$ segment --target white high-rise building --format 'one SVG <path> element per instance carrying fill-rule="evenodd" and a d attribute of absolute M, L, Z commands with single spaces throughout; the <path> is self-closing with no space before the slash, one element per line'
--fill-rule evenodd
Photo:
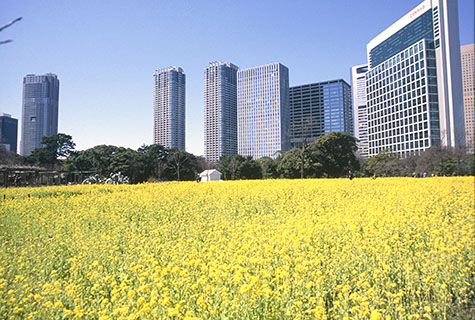
<path fill-rule="evenodd" d="M 443 146 L 452 147 L 465 145 L 463 98 L 462 91 L 458 15 L 457 0 L 426 0 L 420 4 L 368 43 L 367 48 L 369 67 L 366 77 L 368 121 L 369 156 L 373 156 L 384 150 L 389 149 L 403 157 L 413 154 L 418 154 L 431 146 Z"/>
<path fill-rule="evenodd" d="M 237 154 L 237 75 L 238 67 L 230 63 L 224 62 L 212 62 L 204 71 L 204 143 L 205 157 L 207 161 L 217 161 L 221 155 L 233 155 Z"/>
<path fill-rule="evenodd" d="M 475 112 L 475 63 L 474 59 L 475 49 L 475 44 L 461 46 L 462 75 L 463 86 L 464 102 L 465 129 L 467 152 L 470 153 L 474 153 L 475 147 L 474 133 L 475 129 L 475 124 L 474 120 Z"/>
<path fill-rule="evenodd" d="M 289 79 L 288 68 L 279 63 L 273 63 L 265 65 L 237 71 L 238 73 L 238 154 L 245 156 L 251 156 L 256 159 L 266 156 L 276 158 L 278 151 L 287 151 L 290 147 Z"/>
<path fill-rule="evenodd" d="M 181 67 L 170 67 L 158 70 L 154 74 L 154 144 L 159 144 L 171 148 L 176 147 L 183 150 L 185 149 L 185 75 Z"/>
<path fill-rule="evenodd" d="M 351 67 L 352 89 L 353 115 L 354 127 L 354 136 L 359 140 L 358 144 L 358 154 L 363 158 L 368 158 L 368 133 L 367 110 L 366 85 L 366 73 L 368 70 L 368 65 L 364 64 Z"/>

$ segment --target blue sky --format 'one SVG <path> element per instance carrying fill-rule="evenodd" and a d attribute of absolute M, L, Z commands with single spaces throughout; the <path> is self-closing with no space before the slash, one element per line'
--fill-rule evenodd
<path fill-rule="evenodd" d="M 13 39 L 14 42 L 0 46 L 0 110 L 21 120 L 22 80 L 27 73 L 42 74 L 50 72 L 57 74 L 60 81 L 59 131 L 72 135 L 79 151 L 101 144 L 107 144 L 135 148 L 152 143 L 153 117 L 153 70 L 171 66 L 181 66 L 186 74 L 186 150 L 198 155 L 203 154 L 203 70 L 211 61 L 230 61 L 242 69 L 279 61 L 289 67 L 290 86 L 341 78 L 350 83 L 350 66 L 366 62 L 366 44 L 379 33 L 419 4 L 421 0 L 380 1 L 376 0 L 349 0 L 319 1 L 312 0 L 276 1 L 217 1 L 171 1 L 140 1 L 104 0 L 100 1 L 28 0 L 0 0 L 0 26 L 20 16 L 24 19 L 0 33 L 0 40 Z M 474 0 L 459 0 L 460 41 L 462 45 L 474 42 Z"/>

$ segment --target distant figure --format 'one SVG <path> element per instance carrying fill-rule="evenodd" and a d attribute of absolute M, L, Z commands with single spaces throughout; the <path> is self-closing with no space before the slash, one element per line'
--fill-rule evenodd
<path fill-rule="evenodd" d="M 351 181 L 353 178 L 353 174 L 351 170 L 350 169 L 348 173 L 348 177 Z"/>
<path fill-rule="evenodd" d="M 196 179 L 194 180 L 198 183 L 199 183 L 201 179 L 200 176 L 201 175 L 197 175 Z"/>
<path fill-rule="evenodd" d="M 414 170 L 413 175 L 414 176 L 412 177 L 417 178 L 417 174 Z"/>
<path fill-rule="evenodd" d="M 376 179 L 376 175 L 375 173 L 372 177 L 373 180 Z"/>

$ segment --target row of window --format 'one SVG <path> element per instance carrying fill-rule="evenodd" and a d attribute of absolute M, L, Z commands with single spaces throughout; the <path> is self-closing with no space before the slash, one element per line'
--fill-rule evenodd
<path fill-rule="evenodd" d="M 405 50 L 395 55 L 366 73 L 366 79 L 372 78 L 381 74 L 390 68 L 411 57 L 415 55 L 420 51 L 424 51 L 424 39 L 416 44 Z"/>
<path fill-rule="evenodd" d="M 398 152 L 399 156 L 404 157 L 409 155 L 418 154 L 422 153 L 426 148 L 430 146 L 429 140 L 424 140 L 424 142 L 421 141 L 420 143 L 413 142 L 404 144 L 393 145 L 386 147 L 387 146 L 381 147 L 369 148 L 369 152 L 368 152 L 370 156 L 378 154 L 382 151 L 390 149 L 394 152 Z"/>
<path fill-rule="evenodd" d="M 368 102 L 368 122 L 369 154 L 373 155 L 385 149 L 391 148 L 395 152 L 417 151 L 430 146 L 429 128 L 435 132 L 430 134 L 434 138 L 438 135 L 439 121 L 437 102 L 437 88 L 434 53 L 430 50 L 424 51 L 428 42 L 423 40 L 416 44 L 395 55 L 367 73 L 366 79 Z"/>

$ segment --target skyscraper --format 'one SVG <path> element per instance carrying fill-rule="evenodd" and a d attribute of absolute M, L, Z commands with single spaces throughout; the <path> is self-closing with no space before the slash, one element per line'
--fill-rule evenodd
<path fill-rule="evenodd" d="M 24 157 L 30 155 L 33 150 L 41 146 L 42 137 L 46 136 L 50 136 L 58 133 L 58 114 L 59 92 L 59 80 L 55 74 L 48 73 L 44 75 L 38 75 L 30 74 L 24 77 L 23 84 L 22 131 L 21 148 L 21 153 Z"/>
<path fill-rule="evenodd" d="M 337 131 L 353 134 L 353 121 L 351 103 L 351 87 L 342 79 L 334 80 L 316 83 L 297 86 L 290 88 L 290 131 L 291 147 L 298 147 L 305 143 L 312 142 L 322 135 Z"/>
<path fill-rule="evenodd" d="M 403 157 L 413 154 L 417 154 L 432 146 L 444 146 L 453 147 L 465 144 L 459 37 L 457 0 L 426 0 L 408 13 L 368 43 L 367 48 L 369 67 L 366 77 L 368 116 L 369 156 L 373 156 L 385 149 L 389 149 Z"/>
<path fill-rule="evenodd" d="M 464 107 L 465 129 L 467 152 L 474 153 L 475 147 L 474 133 L 475 127 L 474 117 L 475 113 L 474 109 L 475 95 L 475 63 L 474 59 L 475 49 L 475 44 L 461 46 L 462 81 L 463 83 Z"/>
<path fill-rule="evenodd" d="M 171 148 L 176 147 L 183 150 L 185 149 L 185 75 L 181 67 L 170 67 L 154 71 L 154 143 L 163 145 Z"/>
<path fill-rule="evenodd" d="M 366 80 L 365 76 L 368 69 L 368 65 L 364 64 L 351 67 L 352 87 L 353 118 L 354 128 L 354 136 L 359 140 L 358 144 L 358 154 L 363 158 L 368 158 L 368 128 L 367 117 Z"/>
<path fill-rule="evenodd" d="M 288 68 L 279 63 L 273 63 L 265 65 L 242 70 L 238 70 L 238 99 L 237 103 L 238 107 L 238 154 L 245 156 L 251 155 L 255 159 L 266 156 L 275 158 L 277 156 L 276 152 L 281 150 L 284 151 L 290 148 L 289 132 L 290 128 L 289 105 L 289 77 Z"/>
<path fill-rule="evenodd" d="M 12 152 L 17 153 L 17 149 L 18 127 L 18 119 L 12 118 L 10 114 L 0 113 L 0 148 L 4 149 L 4 150 Z"/>
<path fill-rule="evenodd" d="M 204 70 L 204 143 L 205 157 L 207 161 L 217 161 L 221 155 L 233 155 L 237 154 L 237 75 L 238 67 L 230 63 L 224 62 L 213 62 Z"/>

